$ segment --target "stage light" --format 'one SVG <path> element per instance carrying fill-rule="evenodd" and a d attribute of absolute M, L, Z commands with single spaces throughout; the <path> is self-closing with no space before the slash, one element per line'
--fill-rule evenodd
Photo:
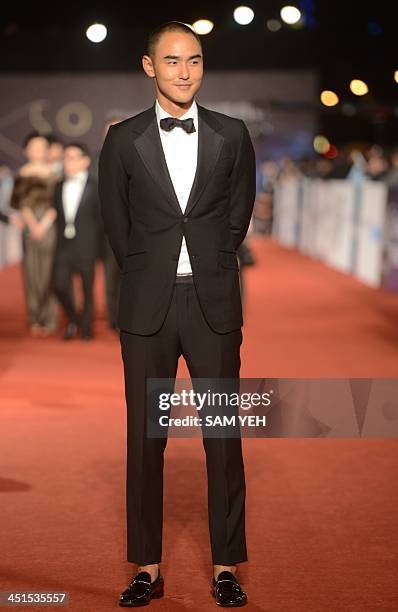
<path fill-rule="evenodd" d="M 215 24 L 211 21 L 206 19 L 200 19 L 196 21 L 195 21 L 192 26 L 195 32 L 200 35 L 205 35 L 211 32 Z"/>
<path fill-rule="evenodd" d="M 326 106 L 331 107 L 336 105 L 339 103 L 339 99 L 336 93 L 330 90 L 325 90 L 321 92 L 320 98 L 321 102 Z"/>
<path fill-rule="evenodd" d="M 329 141 L 325 136 L 319 135 L 314 138 L 313 142 L 313 146 L 315 151 L 320 154 L 324 154 L 328 152 L 331 146 Z"/>
<path fill-rule="evenodd" d="M 368 93 L 368 88 L 367 84 L 363 81 L 359 79 L 353 79 L 350 84 L 350 88 L 351 92 L 358 96 L 360 96 L 364 95 Z"/>
<path fill-rule="evenodd" d="M 297 23 L 301 18 L 301 13 L 299 9 L 293 6 L 285 6 L 280 10 L 280 15 L 283 21 L 287 24 L 292 25 Z"/>
<path fill-rule="evenodd" d="M 87 28 L 86 33 L 87 38 L 93 43 L 97 43 L 101 42 L 106 38 L 107 34 L 107 28 L 103 24 L 95 23 Z"/>
<path fill-rule="evenodd" d="M 394 78 L 395 82 L 397 82 L 398 84 L 398 71 L 397 69 L 394 73 Z"/>
<path fill-rule="evenodd" d="M 251 23 L 254 18 L 254 12 L 250 7 L 244 6 L 239 6 L 234 10 L 233 15 L 236 22 L 241 25 L 247 25 L 247 24 Z"/>
<path fill-rule="evenodd" d="M 280 21 L 279 21 L 275 19 L 269 19 L 271 20 L 267 20 L 266 24 L 269 31 L 270 30 L 271 32 L 275 32 L 277 31 L 282 27 Z"/>

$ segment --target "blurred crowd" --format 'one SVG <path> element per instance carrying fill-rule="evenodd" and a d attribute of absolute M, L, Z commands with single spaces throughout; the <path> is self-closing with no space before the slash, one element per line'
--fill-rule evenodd
<path fill-rule="evenodd" d="M 0 165 L 0 222 L 14 226 L 19 231 L 22 245 L 22 267 L 27 315 L 30 334 L 36 337 L 50 336 L 60 330 L 60 311 L 64 313 L 65 324 L 61 330 L 63 339 L 68 340 L 79 338 L 86 341 L 93 338 L 94 295 L 94 282 L 98 261 L 103 266 L 105 282 L 105 297 L 108 325 L 116 331 L 117 306 L 120 278 L 120 272 L 104 231 L 101 218 L 97 182 L 99 153 L 92 155 L 85 144 L 80 142 L 65 144 L 53 135 L 45 135 L 34 132 L 27 136 L 23 145 L 25 161 L 14 174 L 4 165 Z M 115 117 L 106 122 L 105 135 L 110 125 L 122 119 Z M 80 292 L 75 290 L 80 284 Z"/>
<path fill-rule="evenodd" d="M 257 174 L 257 196 L 253 214 L 252 229 L 254 233 L 271 234 L 273 214 L 273 199 L 274 191 L 278 181 L 288 178 L 310 178 L 327 180 L 336 179 L 347 179 L 358 184 L 365 180 L 382 181 L 390 190 L 398 189 L 398 147 L 386 152 L 380 145 L 373 145 L 367 148 L 351 147 L 345 150 L 336 151 L 334 157 L 319 156 L 297 160 L 287 157 L 283 157 L 278 161 L 266 160 L 259 164 Z"/>

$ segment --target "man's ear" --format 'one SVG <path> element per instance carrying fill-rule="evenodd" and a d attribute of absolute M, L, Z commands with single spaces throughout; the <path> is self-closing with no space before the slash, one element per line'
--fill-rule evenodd
<path fill-rule="evenodd" d="M 150 56 L 145 54 L 142 58 L 142 65 L 144 70 L 147 75 L 147 76 L 152 78 L 155 76 L 155 72 L 153 66 L 152 60 Z"/>

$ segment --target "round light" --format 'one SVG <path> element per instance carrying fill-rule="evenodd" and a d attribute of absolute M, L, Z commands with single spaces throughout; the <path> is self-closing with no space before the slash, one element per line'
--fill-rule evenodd
<path fill-rule="evenodd" d="M 314 138 L 313 143 L 314 149 L 317 153 L 322 154 L 324 154 L 328 152 L 330 148 L 330 142 L 325 136 L 319 135 Z"/>
<path fill-rule="evenodd" d="M 211 32 L 214 26 L 213 22 L 209 20 L 205 19 L 201 19 L 196 21 L 193 23 L 193 28 L 196 33 L 200 35 L 205 35 Z"/>
<path fill-rule="evenodd" d="M 339 99 L 336 93 L 330 90 L 323 90 L 320 96 L 320 99 L 323 105 L 330 107 L 337 105 L 339 101 Z"/>
<path fill-rule="evenodd" d="M 301 13 L 299 9 L 293 6 L 285 6 L 280 10 L 280 15 L 282 19 L 285 23 L 290 25 L 295 24 L 301 19 Z"/>
<path fill-rule="evenodd" d="M 107 35 L 107 28 L 103 24 L 95 23 L 88 27 L 86 31 L 86 35 L 89 40 L 94 43 L 98 43 L 103 41 Z"/>
<path fill-rule="evenodd" d="M 394 73 L 394 78 L 395 82 L 397 82 L 398 84 L 398 71 L 397 69 Z"/>
<path fill-rule="evenodd" d="M 233 15 L 234 18 L 237 23 L 241 25 L 246 25 L 250 23 L 251 23 L 254 18 L 254 12 L 250 7 L 244 6 L 239 6 L 234 10 Z"/>
<path fill-rule="evenodd" d="M 358 79 L 353 79 L 350 84 L 350 88 L 352 93 L 356 95 L 360 96 L 364 95 L 368 93 L 368 88 L 367 84 L 363 81 Z"/>
<path fill-rule="evenodd" d="M 279 30 L 282 27 L 280 22 L 278 20 L 274 19 L 270 19 L 269 21 L 268 19 L 266 24 L 269 31 L 270 30 L 271 32 L 275 32 Z"/>

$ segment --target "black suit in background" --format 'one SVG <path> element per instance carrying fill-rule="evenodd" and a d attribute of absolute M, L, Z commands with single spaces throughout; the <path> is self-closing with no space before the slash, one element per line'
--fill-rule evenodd
<path fill-rule="evenodd" d="M 92 177 L 88 177 L 86 185 L 82 193 L 75 219 L 76 237 L 67 239 L 64 235 L 65 220 L 62 196 L 62 189 L 64 181 L 60 181 L 56 186 L 55 193 L 55 207 L 57 211 L 57 242 L 54 261 L 53 288 L 55 294 L 59 300 L 66 314 L 68 321 L 79 324 L 83 335 L 90 336 L 92 331 L 93 307 L 93 290 L 95 266 L 95 261 L 98 255 L 98 240 L 101 222 L 97 183 Z M 73 273 L 81 276 L 84 301 L 81 317 L 76 311 L 73 295 L 71 290 Z"/>
<path fill-rule="evenodd" d="M 182 213 L 167 167 L 153 106 L 136 116 L 110 127 L 101 152 L 99 167 L 99 190 L 105 229 L 122 272 L 118 319 L 121 337 L 127 407 L 127 555 L 128 561 L 144 565 L 160 562 L 162 549 L 163 489 L 163 455 L 167 440 L 146 437 L 146 377 L 175 378 L 180 354 L 186 361 L 192 378 L 239 378 L 242 312 L 236 251 L 246 235 L 254 203 L 256 178 L 254 151 L 245 123 L 198 105 L 198 163 L 186 210 Z M 213 564 L 229 565 L 247 560 L 245 533 L 245 482 L 240 438 L 203 438 L 207 465 L 209 525 Z M 186 240 L 194 282 L 176 283 L 177 265 L 183 234 Z"/>

